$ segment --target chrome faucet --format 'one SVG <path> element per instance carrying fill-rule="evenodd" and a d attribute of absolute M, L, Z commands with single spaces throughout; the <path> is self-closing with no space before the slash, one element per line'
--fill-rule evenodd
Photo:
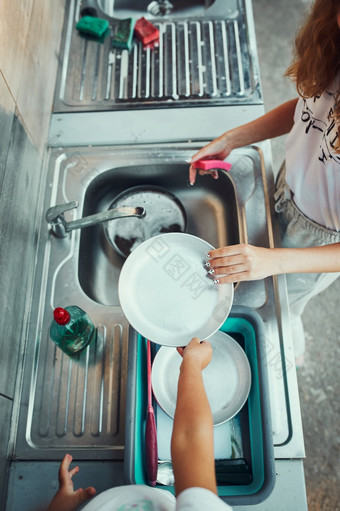
<path fill-rule="evenodd" d="M 64 215 L 65 212 L 78 207 L 78 201 L 73 201 L 68 203 L 57 205 L 49 208 L 46 213 L 46 220 L 51 225 L 51 229 L 55 236 L 59 238 L 66 238 L 70 232 L 75 229 L 79 229 L 112 220 L 125 217 L 132 217 L 143 218 L 145 215 L 145 209 L 141 207 L 134 207 L 126 206 L 107 210 L 100 213 L 91 215 L 74 221 L 67 222 Z"/>

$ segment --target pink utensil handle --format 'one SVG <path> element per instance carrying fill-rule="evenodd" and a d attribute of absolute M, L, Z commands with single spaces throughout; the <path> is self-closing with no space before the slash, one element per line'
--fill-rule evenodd
<path fill-rule="evenodd" d="M 148 483 L 152 486 L 156 485 L 158 465 L 158 458 L 157 435 L 154 411 L 152 406 L 148 408 L 146 420 L 145 439 L 146 470 L 147 472 Z"/>
<path fill-rule="evenodd" d="M 150 340 L 147 340 L 147 376 L 148 402 L 148 406 L 152 406 L 152 388 L 151 369 L 152 371 L 151 364 L 151 344 Z"/>
<path fill-rule="evenodd" d="M 148 396 L 148 402 L 145 432 L 145 446 L 146 468 L 148 483 L 152 486 L 156 485 L 158 465 L 158 457 L 157 434 L 154 411 L 152 404 L 152 394 L 151 371 L 151 344 L 149 340 L 147 342 L 147 374 Z"/>
<path fill-rule="evenodd" d="M 206 159 L 202 159 L 195 162 L 194 161 L 194 165 L 196 169 L 207 170 L 215 170 L 220 169 L 228 171 L 231 169 L 232 165 L 230 163 L 220 160 Z"/>

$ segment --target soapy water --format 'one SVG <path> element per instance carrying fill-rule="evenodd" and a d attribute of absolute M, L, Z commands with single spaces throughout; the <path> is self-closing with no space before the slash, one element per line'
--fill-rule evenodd
<path fill-rule="evenodd" d="M 159 234 L 171 232 L 184 232 L 186 228 L 186 216 L 183 208 L 177 199 L 169 195 L 158 190 L 147 190 L 134 193 L 114 204 L 114 207 L 128 206 L 139 207 L 143 207 L 146 213 L 143 218 L 130 217 L 117 219 L 106 223 L 106 235 L 114 248 L 122 255 L 126 257 L 144 241 Z"/>

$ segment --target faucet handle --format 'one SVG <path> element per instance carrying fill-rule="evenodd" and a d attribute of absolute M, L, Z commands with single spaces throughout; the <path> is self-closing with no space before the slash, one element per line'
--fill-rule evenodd
<path fill-rule="evenodd" d="M 49 208 L 46 213 L 46 218 L 47 222 L 51 225 L 51 229 L 54 234 L 59 238 L 64 238 L 68 236 L 68 224 L 64 216 L 64 212 L 77 208 L 79 204 L 78 201 L 73 201 L 68 203 L 57 205 Z"/>
<path fill-rule="evenodd" d="M 79 203 L 78 201 L 73 201 L 68 203 L 56 205 L 49 208 L 46 213 L 46 219 L 48 223 L 52 224 L 56 222 L 58 217 L 59 217 L 65 213 L 65 212 L 78 207 Z"/>

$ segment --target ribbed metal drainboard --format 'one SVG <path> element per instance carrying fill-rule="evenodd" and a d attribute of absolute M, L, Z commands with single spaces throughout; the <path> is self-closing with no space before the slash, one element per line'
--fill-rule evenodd
<path fill-rule="evenodd" d="M 106 38 L 103 44 L 84 38 L 73 28 L 70 32 L 70 39 L 65 47 L 65 55 L 55 102 L 55 111 L 68 110 L 72 107 L 89 110 L 93 109 L 100 110 L 117 109 L 131 105 L 168 106 L 172 103 L 195 104 L 213 100 L 218 103 L 238 103 L 250 98 L 257 88 L 254 77 L 245 24 L 241 19 L 228 20 L 172 21 L 154 22 L 160 31 L 159 47 L 143 49 L 141 43 L 135 42 L 130 52 L 112 49 L 112 37 L 115 21 L 112 21 L 111 35 Z"/>
<path fill-rule="evenodd" d="M 28 431 L 29 442 L 36 450 L 77 448 L 88 449 L 101 449 L 122 451 L 118 457 L 123 458 L 125 414 L 126 386 L 127 346 L 124 347 L 121 324 L 109 325 L 99 324 L 97 337 L 75 362 L 65 355 L 47 338 L 41 347 L 35 382 L 35 392 L 31 391 Z"/>

